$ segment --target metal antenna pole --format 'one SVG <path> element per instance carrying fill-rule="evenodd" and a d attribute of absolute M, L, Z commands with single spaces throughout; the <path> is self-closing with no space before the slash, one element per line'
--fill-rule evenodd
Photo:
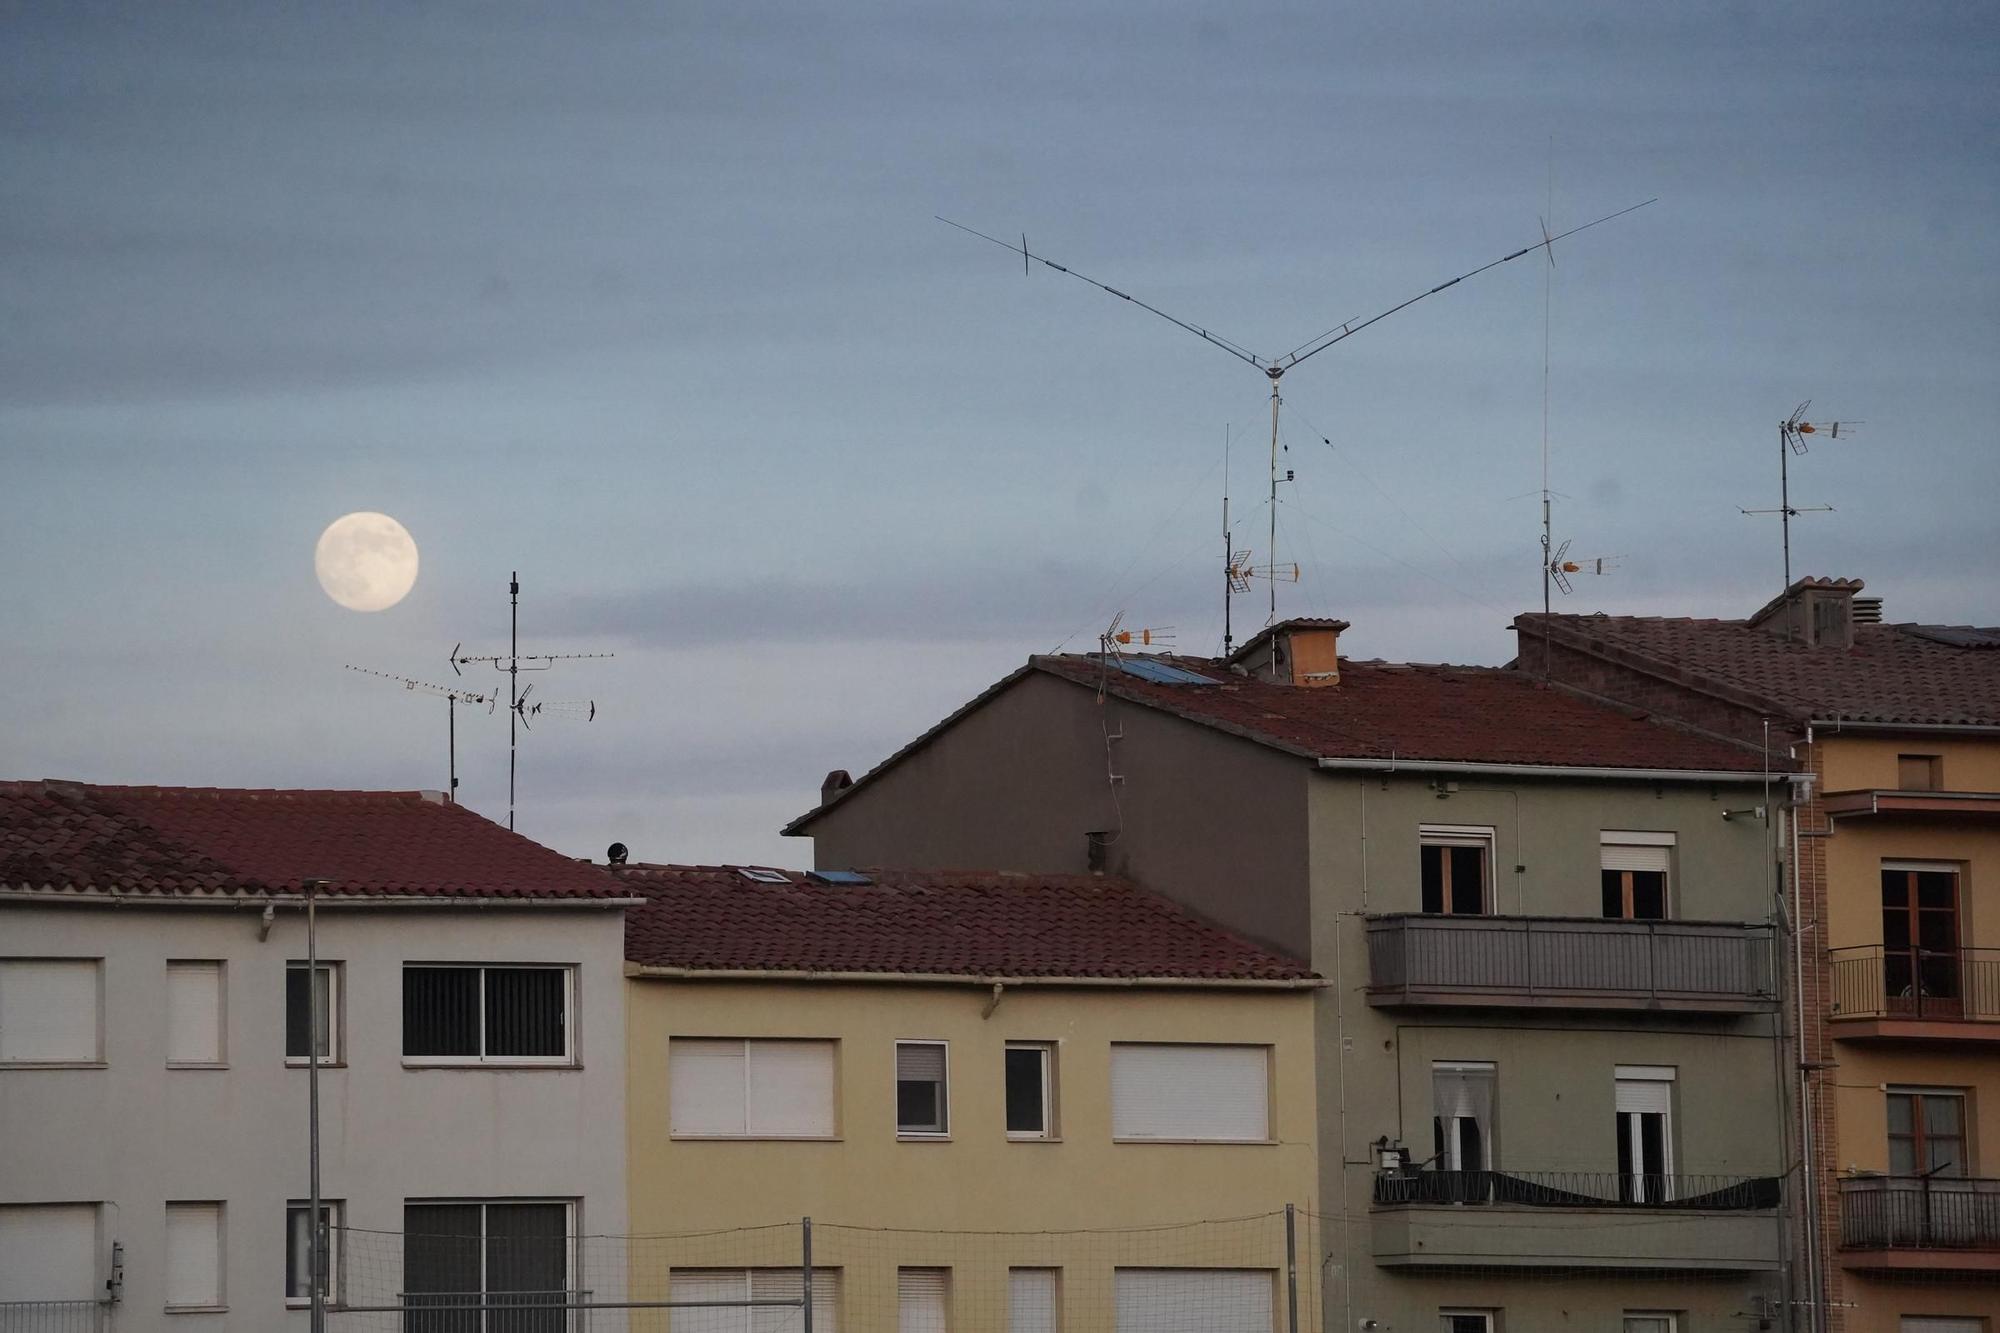
<path fill-rule="evenodd" d="M 1271 367 L 1266 372 L 1271 380 L 1271 437 L 1269 507 L 1269 541 L 1270 563 L 1274 571 L 1278 562 L 1275 533 L 1277 518 L 1276 498 L 1280 400 L 1278 381 L 1283 372 L 1281 368 Z M 1277 578 L 1270 580 L 1269 618 L 1267 624 L 1276 624 L 1275 605 Z"/>
<path fill-rule="evenodd" d="M 324 1277 L 326 1269 L 325 1240 L 322 1229 L 319 1075 L 320 1061 L 319 1046 L 323 1013 L 318 982 L 316 939 L 316 894 L 326 881 L 309 878 L 303 884 L 306 907 L 309 1013 L 308 1054 L 309 1120 L 309 1257 L 310 1303 L 309 1326 L 311 1333 L 325 1333 Z"/>
<path fill-rule="evenodd" d="M 1234 572 L 1233 541 L 1229 517 L 1229 438 L 1227 425 L 1225 431 L 1225 483 L 1222 507 L 1222 533 L 1224 540 L 1224 589 L 1225 631 L 1223 645 L 1225 658 L 1231 654 L 1233 642 L 1232 621 L 1232 606 L 1235 576 Z"/>
<path fill-rule="evenodd" d="M 516 781 L 516 743 L 519 714 L 518 678 L 519 666 L 518 643 L 518 597 L 519 593 L 518 570 L 510 573 L 510 653 L 508 666 L 510 681 L 510 738 L 508 827 L 511 831 L 515 825 Z"/>
<path fill-rule="evenodd" d="M 1788 485 L 1789 423 L 1780 423 L 1781 498 L 1780 506 L 1784 575 L 1784 588 L 1789 589 L 1791 585 L 1789 553 L 1789 520 L 1792 515 L 1792 510 L 1789 504 Z"/>

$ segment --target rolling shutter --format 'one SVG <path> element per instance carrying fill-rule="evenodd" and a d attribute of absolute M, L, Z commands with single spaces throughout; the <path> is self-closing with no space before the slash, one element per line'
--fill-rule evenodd
<path fill-rule="evenodd" d="M 1188 1269 L 1119 1269 L 1116 1274 L 1116 1333 L 1274 1333 L 1274 1273 L 1265 1270 Z"/>
<path fill-rule="evenodd" d="M 221 1203 L 171 1203 L 166 1206 L 165 1255 L 166 1305 L 170 1308 L 221 1306 Z"/>
<path fill-rule="evenodd" d="M 1261 1141 L 1269 1138 L 1269 1060 L 1266 1046 L 1239 1046 L 1118 1043 L 1112 1046 L 1112 1113 L 1114 1138 Z"/>
<path fill-rule="evenodd" d="M 98 961 L 94 959 L 62 959 L 58 960 L 8 960 L 0 963 L 0 1062 L 91 1062 L 99 1059 L 98 1026 Z"/>
<path fill-rule="evenodd" d="M 899 1268 L 897 1276 L 898 1298 L 898 1333 L 947 1333 L 947 1314 L 948 1270 L 936 1268 Z"/>
<path fill-rule="evenodd" d="M 175 962 L 167 964 L 168 1064 L 214 1065 L 223 1062 L 223 965 L 218 962 Z"/>
<path fill-rule="evenodd" d="M 1662 1067 L 1621 1067 L 1616 1070 L 1616 1112 L 1668 1115 L 1670 1107 L 1673 1070 Z"/>
<path fill-rule="evenodd" d="M 670 1116 L 671 1133 L 687 1135 L 744 1135 L 747 1131 L 747 1115 L 744 1042 L 737 1040 L 704 1040 L 673 1038 L 669 1050 Z"/>
<path fill-rule="evenodd" d="M 1642 845 L 1607 842 L 1601 846 L 1602 868 L 1608 870 L 1649 872 L 1663 874 L 1668 873 L 1671 847 L 1662 845 Z"/>
<path fill-rule="evenodd" d="M 786 1136 L 830 1136 L 834 1133 L 833 1078 L 833 1043 L 826 1041 L 749 1041 L 747 1104 L 748 1132 L 757 1135 Z"/>
<path fill-rule="evenodd" d="M 1008 1333 L 1057 1333 L 1057 1271 L 1053 1269 L 1014 1268 L 1009 1271 Z"/>
<path fill-rule="evenodd" d="M 89 1300 L 98 1296 L 97 1205 L 90 1204 L 0 1206 L 0 1302 Z"/>

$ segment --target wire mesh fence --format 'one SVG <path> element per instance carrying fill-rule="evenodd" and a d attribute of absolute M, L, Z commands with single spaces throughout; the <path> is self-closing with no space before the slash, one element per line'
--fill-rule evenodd
<path fill-rule="evenodd" d="M 94 1333 L 106 1327 L 109 1305 L 99 1300 L 66 1300 L 62 1301 L 0 1301 L 0 1333 Z"/>

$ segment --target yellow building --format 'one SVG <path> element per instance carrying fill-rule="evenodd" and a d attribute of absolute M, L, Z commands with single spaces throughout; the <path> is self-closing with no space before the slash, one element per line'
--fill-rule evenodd
<path fill-rule="evenodd" d="M 1303 964 L 1252 945 L 1127 882 L 1109 877 L 790 872 L 724 867 L 633 867 L 618 872 L 646 906 L 630 913 L 627 954 L 631 1288 L 633 1300 L 797 1300 L 806 1217 L 811 1217 L 815 1333 L 852 1329 L 1071 1330 L 1131 1328 L 1272 1333 L 1319 1326 L 1312 978 Z M 675 1310 L 675 1331 L 798 1326 L 800 1311 L 781 1308 L 750 1324 L 733 1306 Z"/>

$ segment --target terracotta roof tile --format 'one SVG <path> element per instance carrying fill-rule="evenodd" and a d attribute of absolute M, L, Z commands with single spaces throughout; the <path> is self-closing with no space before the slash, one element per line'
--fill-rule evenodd
<path fill-rule="evenodd" d="M 632 865 L 612 870 L 626 890 L 649 900 L 626 914 L 626 958 L 638 964 L 699 970 L 895 973 L 982 977 L 1164 978 L 1227 980 L 1301 980 L 1312 975 L 1303 963 L 1261 948 L 1124 879 L 1086 875 L 1022 875 L 988 872 L 866 870 L 867 885 L 827 884 L 799 872 L 783 872 L 784 883 L 755 883 L 734 867 Z"/>
<path fill-rule="evenodd" d="M 326 877 L 328 896 L 500 898 L 513 899 L 616 898 L 623 890 L 606 872 L 547 849 L 468 810 L 421 792 L 252 790 L 105 786 L 46 780 L 0 782 L 0 888 L 36 891 L 121 893 L 169 896 L 296 895 L 305 877 Z"/>

